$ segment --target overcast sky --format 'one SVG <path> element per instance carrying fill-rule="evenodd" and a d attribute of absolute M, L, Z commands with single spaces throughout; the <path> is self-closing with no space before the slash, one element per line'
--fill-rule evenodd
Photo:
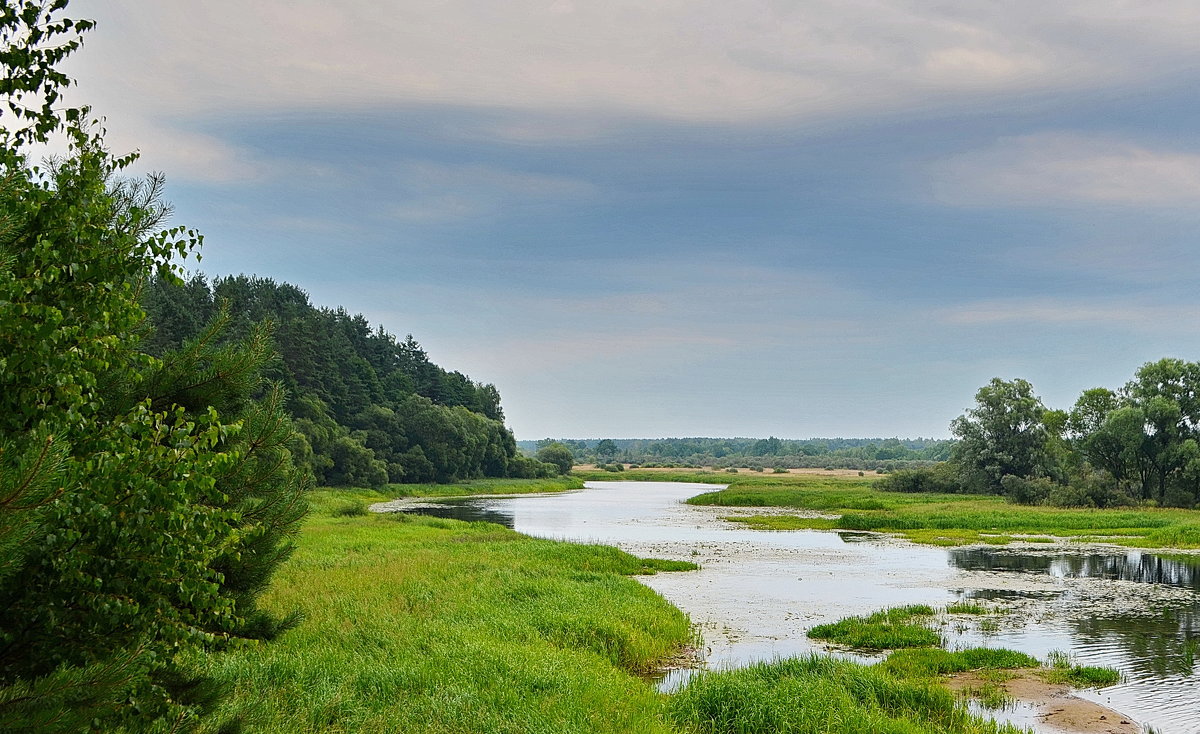
<path fill-rule="evenodd" d="M 517 438 L 696 436 L 941 436 L 991 376 L 1028 378 L 1050 406 L 1067 408 L 1086 387 L 1122 385 L 1140 364 L 1166 356 L 1200 358 L 1200 135 L 1200 3 L 1190 0 L 947 1 L 907 0 L 400 1 L 76 0 L 71 11 L 100 22 L 70 65 L 79 97 L 107 118 L 108 140 L 116 152 L 140 149 L 143 169 L 166 172 L 176 221 L 206 233 L 201 269 L 209 275 L 258 274 L 302 286 L 317 304 L 359 311 L 397 335 L 412 333 L 437 363 L 498 387 Z"/>

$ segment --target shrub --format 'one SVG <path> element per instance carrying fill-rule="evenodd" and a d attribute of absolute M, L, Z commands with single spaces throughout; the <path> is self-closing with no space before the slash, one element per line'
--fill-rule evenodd
<path fill-rule="evenodd" d="M 875 485 L 879 489 L 885 491 L 909 493 L 954 493 L 961 492 L 962 488 L 953 468 L 946 462 L 930 467 L 899 470 L 889 474 Z"/>
<path fill-rule="evenodd" d="M 1040 504 L 1046 502 L 1053 491 L 1068 489 L 1044 477 L 1025 478 L 1012 475 L 1005 475 L 1001 480 L 1001 488 L 1010 501 L 1022 504 Z M 1093 502 L 1087 506 L 1094 506 Z"/>

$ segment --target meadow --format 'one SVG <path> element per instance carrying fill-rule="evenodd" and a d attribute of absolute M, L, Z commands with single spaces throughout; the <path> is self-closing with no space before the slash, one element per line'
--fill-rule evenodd
<path fill-rule="evenodd" d="M 693 639 L 687 616 L 629 575 L 694 568 L 691 564 L 640 559 L 610 547 L 537 540 L 488 523 L 469 523 L 401 514 L 377 515 L 354 510 L 392 495 L 358 490 L 313 491 L 312 512 L 297 539 L 297 552 L 278 572 L 263 600 L 269 610 L 301 613 L 300 624 L 270 644 L 249 645 L 232 653 L 196 658 L 194 664 L 232 688 L 221 713 L 242 718 L 247 732 L 667 732 L 660 695 L 639 677 L 684 650 Z"/>

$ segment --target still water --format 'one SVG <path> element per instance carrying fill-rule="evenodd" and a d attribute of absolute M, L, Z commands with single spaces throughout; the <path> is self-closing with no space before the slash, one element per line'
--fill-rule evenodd
<path fill-rule="evenodd" d="M 942 631 L 951 647 L 981 645 L 1013 648 L 1044 658 L 1052 651 L 1066 652 L 1078 664 L 1113 666 L 1122 672 L 1122 684 L 1082 694 L 1164 734 L 1198 734 L 1200 725 L 1200 557 L 1154 555 L 1144 551 L 1063 545 L 945 549 L 916 545 L 875 534 L 810 531 L 752 531 L 720 518 L 762 510 L 687 506 L 681 501 L 714 486 L 676 483 L 592 482 L 583 490 L 560 494 L 454 500 L 434 503 L 417 511 L 458 519 L 491 521 L 533 536 L 614 545 L 637 555 L 688 560 L 701 564 L 701 571 L 648 576 L 642 580 L 689 614 L 704 636 L 706 663 L 711 669 L 825 649 L 807 639 L 805 631 L 813 625 L 900 604 L 926 603 L 937 606 L 960 600 L 982 600 L 1002 611 L 999 615 L 957 618 Z M 681 670 L 663 681 L 670 688 L 689 674 Z"/>

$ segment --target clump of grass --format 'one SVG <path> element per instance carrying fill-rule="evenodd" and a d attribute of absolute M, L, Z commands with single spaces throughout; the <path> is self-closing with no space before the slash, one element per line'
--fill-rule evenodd
<path fill-rule="evenodd" d="M 1082 666 L 1073 664 L 1069 655 L 1061 651 L 1051 651 L 1047 657 L 1048 668 L 1043 671 L 1043 677 L 1047 682 L 1067 684 L 1078 687 L 1102 687 L 1118 683 L 1121 679 L 1120 672 L 1113 668 L 1097 666 Z"/>
<path fill-rule="evenodd" d="M 808 637 L 824 640 L 849 647 L 867 650 L 878 650 L 936 646 L 942 643 L 942 637 L 919 620 L 933 616 L 934 610 L 926 605 L 912 605 L 883 610 L 864 617 L 849 617 L 833 623 L 815 626 L 808 631 Z"/>
<path fill-rule="evenodd" d="M 636 575 L 653 575 L 660 571 L 668 572 L 672 572 L 696 570 L 701 567 L 697 564 L 685 561 L 680 561 L 664 559 L 646 558 L 641 559 L 642 568 Z"/>
<path fill-rule="evenodd" d="M 1036 658 L 1021 652 L 1000 648 L 972 648 L 954 651 L 927 648 L 898 650 L 890 654 L 887 659 L 878 664 L 879 668 L 895 676 L 908 679 L 915 678 L 927 678 L 954 673 L 977 670 L 995 670 L 1029 668 L 1038 668 L 1041 664 Z"/>
<path fill-rule="evenodd" d="M 964 695 L 977 701 L 983 708 L 991 710 L 1000 710 L 1012 704 L 1013 699 L 1001 686 L 991 682 L 985 682 L 979 686 L 970 686 L 961 691 Z"/>
<path fill-rule="evenodd" d="M 994 734 L 1019 730 L 972 716 L 947 689 L 927 681 L 902 681 L 876 668 L 826 656 L 813 656 L 755 664 L 742 669 L 697 674 L 668 703 L 668 720 L 687 731 L 702 734 L 777 734 L 821 731 L 830 734 L 859 734 L 863 732 L 891 732 L 897 734 Z"/>
<path fill-rule="evenodd" d="M 1063 668 L 1052 668 L 1045 670 L 1043 677 L 1050 683 L 1063 683 L 1082 688 L 1102 687 L 1112 685 L 1120 682 L 1121 678 L 1120 672 L 1110 667 L 1092 666 L 1081 666 L 1076 665 Z"/>
<path fill-rule="evenodd" d="M 367 506 L 360 502 L 352 502 L 340 505 L 333 509 L 332 515 L 336 517 L 353 517 L 364 516 L 368 514 Z"/>
<path fill-rule="evenodd" d="M 947 614 L 978 615 L 983 615 L 988 614 L 992 611 L 988 607 L 974 602 L 956 602 L 948 605 L 945 610 Z"/>

